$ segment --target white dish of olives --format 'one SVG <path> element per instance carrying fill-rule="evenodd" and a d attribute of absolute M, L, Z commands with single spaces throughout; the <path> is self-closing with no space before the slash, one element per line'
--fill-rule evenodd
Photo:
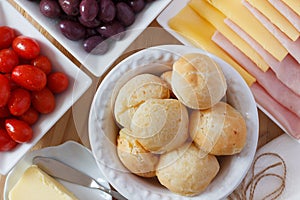
<path fill-rule="evenodd" d="M 37 1 L 33 0 L 14 0 L 20 6 L 49 33 L 85 67 L 95 76 L 100 77 L 128 47 L 146 28 L 156 17 L 172 0 L 128 0 L 124 1 L 118 0 L 108 0 L 114 3 L 115 7 L 115 14 L 113 20 L 110 20 L 112 11 L 106 14 L 101 13 L 101 10 L 107 10 L 111 9 L 107 0 L 95 1 L 97 0 L 58 0 L 54 1 L 60 6 L 60 11 L 55 11 L 48 13 L 49 17 L 42 14 L 43 10 L 42 2 L 47 5 L 50 1 L 46 0 Z M 65 1 L 73 2 L 77 2 L 77 11 L 62 6 Z M 73 26 L 82 26 L 84 23 L 86 28 L 80 28 L 74 31 Z M 138 6 L 138 2 L 144 2 L 146 7 Z M 89 37 L 94 36 L 96 30 L 98 36 L 86 41 Z M 89 7 L 92 11 L 89 13 L 83 12 Z M 134 12 L 129 15 L 128 7 Z M 96 2 L 98 6 L 89 6 Z M 95 48 L 93 48 L 94 44 L 100 44 Z M 74 21 L 79 24 L 74 25 Z M 110 35 L 114 36 L 107 39 Z M 97 7 L 96 11 L 92 9 Z M 134 21 L 132 15 L 134 13 Z M 73 17 L 71 12 L 74 12 Z M 55 12 L 61 12 L 58 14 Z M 87 26 L 91 26 L 89 29 Z M 55 16 L 60 15 L 60 17 Z"/>

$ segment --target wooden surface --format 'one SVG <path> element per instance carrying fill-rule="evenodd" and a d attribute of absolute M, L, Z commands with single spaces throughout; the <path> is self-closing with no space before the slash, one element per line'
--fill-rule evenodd
<path fill-rule="evenodd" d="M 95 77 L 84 68 L 78 61 L 78 60 L 71 55 L 53 38 L 29 16 L 11 0 L 7 0 L 12 4 L 42 33 L 60 50 L 68 57 L 79 67 L 91 77 L 93 81 L 92 85 L 89 89 L 63 116 L 51 129 L 35 146 L 32 150 L 39 149 L 45 147 L 58 145 L 70 140 L 76 141 L 90 148 L 89 144 L 87 128 L 89 107 L 92 101 L 94 95 L 105 74 L 101 77 Z M 154 20 L 149 26 L 115 62 L 106 73 L 112 69 L 116 64 L 129 55 L 141 49 L 162 44 L 181 44 L 178 41 L 160 27 L 158 23 Z M 281 134 L 284 132 L 263 113 L 259 109 L 259 121 L 260 125 L 259 138 L 259 147 Z M 5 180 L 5 176 L 0 176 L 0 200 L 3 200 L 3 191 Z"/>

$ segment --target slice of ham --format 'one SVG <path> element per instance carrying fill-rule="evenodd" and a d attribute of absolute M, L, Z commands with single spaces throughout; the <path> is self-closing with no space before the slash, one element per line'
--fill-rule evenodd
<path fill-rule="evenodd" d="M 292 25 L 300 32 L 300 16 L 295 12 L 287 5 L 281 0 L 267 0 L 287 19 L 288 20 L 289 20 Z"/>
<path fill-rule="evenodd" d="M 237 25 L 234 22 L 227 18 L 224 21 L 227 25 L 241 37 L 254 49 L 258 52 L 275 73 L 278 79 L 295 93 L 300 96 L 300 65 L 292 56 L 288 54 L 281 62 L 276 60 L 273 56 L 269 53 L 259 44 L 251 37 L 245 32 Z"/>
<path fill-rule="evenodd" d="M 268 94 L 258 83 L 254 83 L 250 88 L 258 105 L 262 107 L 268 114 L 273 115 L 268 117 L 274 118 L 271 120 L 274 120 L 283 130 L 294 138 L 298 140 L 300 139 L 300 118 L 298 117 L 280 104 L 269 95 Z"/>
<path fill-rule="evenodd" d="M 218 31 L 213 35 L 212 40 L 224 50 L 242 66 L 252 75 L 256 78 L 260 85 L 275 99 L 282 105 L 294 113 L 300 118 L 300 97 L 293 92 L 280 81 L 279 81 L 274 73 L 271 69 L 265 72 L 261 71 L 250 59 L 237 48 L 223 35 Z"/>
<path fill-rule="evenodd" d="M 279 40 L 282 45 L 288 50 L 289 54 L 296 59 L 299 64 L 300 62 L 300 37 L 295 41 L 292 40 L 285 34 L 267 18 L 258 10 L 251 5 L 251 4 L 244 0 L 242 2 L 245 7 L 265 26 L 267 30 L 269 30 L 274 36 L 277 40 Z M 300 22 L 300 16 L 299 18 L 299 24 Z"/>

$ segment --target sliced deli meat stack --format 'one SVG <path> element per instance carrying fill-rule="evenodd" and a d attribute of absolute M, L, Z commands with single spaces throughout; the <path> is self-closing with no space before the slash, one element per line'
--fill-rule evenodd
<path fill-rule="evenodd" d="M 220 33 L 216 33 L 213 37 L 213 40 L 222 48 L 229 54 L 238 62 L 251 74 L 257 78 L 257 82 L 268 92 L 270 96 L 277 100 L 280 104 L 288 109 L 299 117 L 300 117 L 300 97 L 294 93 L 277 79 L 273 71 L 270 69 L 266 72 L 262 72 L 257 66 L 232 44 Z"/>
<path fill-rule="evenodd" d="M 275 78 L 274 74 L 270 69 L 268 72 L 264 73 L 259 70 L 252 61 L 248 59 L 245 55 L 236 48 L 220 33 L 216 32 L 212 39 L 219 45 L 235 58 L 242 66 L 247 66 L 247 70 L 249 70 L 249 72 L 257 77 L 257 82 L 251 85 L 250 88 L 253 93 L 258 104 L 261 106 L 273 116 L 281 123 L 285 130 L 291 135 L 297 139 L 300 139 L 300 124 L 299 126 L 300 118 L 295 113 L 285 106 L 283 106 L 282 102 L 286 104 L 293 104 L 298 108 L 300 105 L 300 97 L 289 92 L 287 88 L 286 88 Z M 269 92 L 273 94 L 271 96 Z M 299 112 L 299 110 L 296 111 Z"/>
<path fill-rule="evenodd" d="M 274 117 L 273 120 L 277 121 L 278 122 L 282 125 L 281 128 L 289 134 L 296 139 L 300 140 L 300 118 L 298 117 L 280 104 L 267 93 L 258 83 L 254 83 L 250 88 L 258 104 L 264 108 L 264 109 Z"/>
<path fill-rule="evenodd" d="M 270 66 L 275 73 L 278 79 L 279 79 L 288 87 L 294 92 L 298 95 L 300 95 L 300 87 L 299 89 L 300 81 L 300 67 L 299 63 L 294 60 L 289 54 L 280 62 L 278 61 L 271 55 L 265 50 L 252 38 L 233 22 L 231 20 L 227 19 L 226 18 L 225 23 L 244 39 L 246 41 L 261 55 Z"/>
<path fill-rule="evenodd" d="M 283 60 L 288 53 L 288 52 L 276 38 L 251 14 L 245 6 L 243 6 L 241 0 L 231 0 L 229 4 L 228 1 L 220 0 L 208 0 L 212 5 L 219 10 L 230 19 L 233 21 L 253 38 L 265 49 L 279 61 Z"/>
<path fill-rule="evenodd" d="M 249 4 L 257 10 L 264 16 L 273 24 L 278 28 L 293 41 L 297 40 L 300 35 L 300 34 L 294 26 L 283 16 L 266 0 L 242 0 L 243 5 L 245 5 L 245 3 Z"/>
<path fill-rule="evenodd" d="M 245 54 L 259 67 L 264 71 L 266 71 L 269 67 L 269 66 L 264 60 L 255 50 L 233 31 L 224 23 L 224 19 L 226 19 L 226 16 L 221 12 L 210 4 L 205 0 L 191 0 L 188 5 L 200 16 L 204 19 L 206 20 L 219 31 L 227 38 L 240 50 Z"/>
<path fill-rule="evenodd" d="M 300 16 L 300 7 L 299 0 L 281 0 L 292 9 Z"/>
<path fill-rule="evenodd" d="M 269 1 L 282 15 L 286 17 L 286 19 L 290 21 L 290 22 L 300 33 L 300 15 L 299 15 L 287 5 L 281 0 L 269 0 Z"/>
<path fill-rule="evenodd" d="M 294 57 L 297 61 L 299 64 L 300 62 L 300 37 L 299 37 L 294 41 L 292 40 L 285 34 L 259 11 L 248 3 L 247 1 L 243 1 L 244 6 L 264 25 L 281 43 L 288 51 L 290 55 Z M 300 16 L 299 18 L 299 23 L 300 21 Z"/>

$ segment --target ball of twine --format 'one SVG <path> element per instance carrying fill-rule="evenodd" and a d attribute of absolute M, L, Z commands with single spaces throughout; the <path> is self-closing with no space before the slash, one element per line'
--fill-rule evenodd
<path fill-rule="evenodd" d="M 279 155 L 275 153 L 269 153 L 264 153 L 256 157 L 251 168 L 251 170 L 244 179 L 240 185 L 227 199 L 232 200 L 254 200 L 255 198 L 255 192 L 259 190 L 258 183 L 262 181 L 264 178 L 268 177 L 272 177 L 280 180 L 280 185 L 268 194 L 267 194 L 262 198 L 259 199 L 264 200 L 274 200 L 281 196 L 285 188 L 286 182 L 286 177 L 287 169 L 286 164 L 283 158 Z M 273 157 L 278 160 L 279 158 L 279 161 L 266 166 L 261 170 L 256 173 L 255 174 L 255 170 L 258 160 L 265 158 L 266 157 Z M 268 172 L 271 168 L 272 169 L 276 167 L 282 167 L 282 174 L 280 174 Z"/>

